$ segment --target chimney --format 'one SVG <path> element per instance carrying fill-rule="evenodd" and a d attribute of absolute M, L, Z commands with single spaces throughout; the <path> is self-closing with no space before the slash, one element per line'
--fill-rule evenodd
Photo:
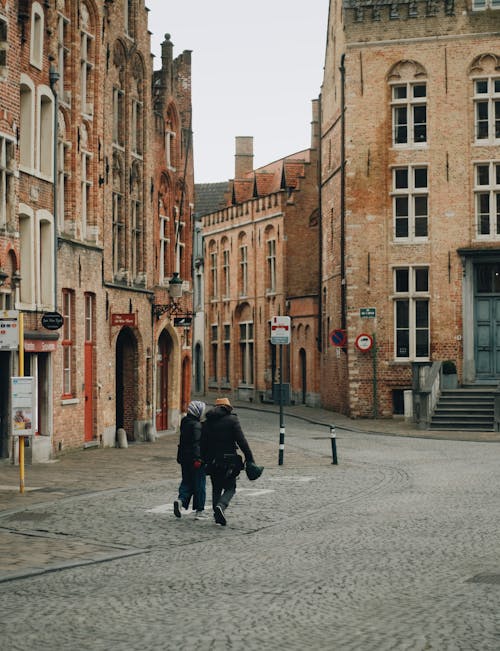
<path fill-rule="evenodd" d="M 235 178 L 236 180 L 244 178 L 246 174 L 253 171 L 253 137 L 236 136 L 235 141 Z"/>
<path fill-rule="evenodd" d="M 311 149 L 315 149 L 319 150 L 320 144 L 320 100 L 315 98 L 312 102 L 312 111 L 311 134 Z"/>

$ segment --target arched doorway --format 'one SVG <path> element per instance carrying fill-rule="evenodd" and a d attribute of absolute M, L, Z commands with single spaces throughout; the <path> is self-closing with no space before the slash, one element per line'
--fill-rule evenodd
<path fill-rule="evenodd" d="M 307 386 L 307 373 L 306 356 L 306 352 L 304 348 L 301 348 L 299 352 L 299 362 L 301 378 L 301 400 L 302 404 L 306 404 Z"/>
<path fill-rule="evenodd" d="M 136 418 L 138 377 L 137 376 L 138 363 L 137 356 L 137 342 L 135 336 L 130 328 L 123 328 L 119 333 L 116 344 L 116 429 L 123 428 L 126 432 L 127 436 L 127 440 L 132 441 L 135 439 L 134 434 L 134 426 Z"/>
<path fill-rule="evenodd" d="M 169 362 L 172 352 L 172 341 L 170 335 L 164 330 L 159 337 L 156 364 L 156 431 L 163 431 L 168 429 L 169 405 Z"/>

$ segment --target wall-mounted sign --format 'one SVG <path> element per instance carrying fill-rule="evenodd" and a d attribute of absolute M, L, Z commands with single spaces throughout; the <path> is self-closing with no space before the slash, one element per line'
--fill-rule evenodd
<path fill-rule="evenodd" d="M 333 346 L 342 347 L 346 346 L 347 340 L 346 331 L 342 329 L 336 329 L 329 333 L 331 334 L 329 336 L 330 341 Z"/>
<path fill-rule="evenodd" d="M 28 340 L 24 339 L 24 350 L 27 352 L 34 352 L 38 353 L 45 352 L 54 352 L 57 348 L 57 341 L 50 341 L 38 339 L 39 340 Z"/>
<path fill-rule="evenodd" d="M 29 376 L 24 377 L 11 377 L 11 414 L 12 432 L 13 436 L 30 436 L 34 434 L 35 428 L 34 418 L 35 416 L 35 405 L 34 378 Z"/>
<path fill-rule="evenodd" d="M 49 330 L 57 330 L 61 328 L 64 322 L 64 318 L 60 313 L 56 312 L 48 312 L 43 315 L 41 321 L 43 327 Z"/>
<path fill-rule="evenodd" d="M 192 322 L 192 318 L 190 317 L 174 317 L 174 327 L 190 327 Z"/>
<path fill-rule="evenodd" d="M 362 307 L 364 308 L 360 308 L 360 317 L 363 318 L 376 318 L 376 308 L 374 307 Z"/>
<path fill-rule="evenodd" d="M 371 335 L 367 334 L 359 334 L 355 341 L 356 348 L 362 352 L 367 352 L 372 348 L 373 344 L 373 339 Z"/>
<path fill-rule="evenodd" d="M 18 350 L 19 344 L 18 310 L 8 310 L 6 311 L 0 311 L 0 350 Z"/>
<path fill-rule="evenodd" d="M 136 326 L 136 313 L 111 313 L 111 326 Z"/>

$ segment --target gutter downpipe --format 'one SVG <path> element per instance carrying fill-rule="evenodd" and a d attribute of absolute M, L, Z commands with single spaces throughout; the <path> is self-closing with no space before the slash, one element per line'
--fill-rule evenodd
<path fill-rule="evenodd" d="M 341 63 L 339 69 L 341 76 L 341 159 L 340 163 L 341 169 L 341 195 L 340 199 L 341 225 L 340 257 L 341 269 L 341 328 L 346 331 L 346 290 L 345 267 L 345 70 L 344 63 L 346 54 L 342 54 L 341 59 Z M 347 352 L 347 347 L 344 347 L 344 352 Z"/>
<path fill-rule="evenodd" d="M 323 299 L 322 301 L 323 289 L 322 275 L 323 267 L 323 255 L 322 202 L 322 114 L 322 94 L 320 93 L 318 100 L 319 126 L 318 149 L 318 182 L 319 194 L 318 201 L 319 223 L 319 281 L 318 285 L 319 289 L 318 306 L 318 327 L 317 348 L 320 353 L 322 352 L 323 330 Z"/>

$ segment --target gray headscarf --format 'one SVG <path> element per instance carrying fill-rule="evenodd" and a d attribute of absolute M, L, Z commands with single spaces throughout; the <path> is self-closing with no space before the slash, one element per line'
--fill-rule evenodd
<path fill-rule="evenodd" d="M 199 419 L 201 419 L 205 409 L 206 405 L 204 402 L 195 400 L 190 402 L 187 409 L 187 413 Z"/>

